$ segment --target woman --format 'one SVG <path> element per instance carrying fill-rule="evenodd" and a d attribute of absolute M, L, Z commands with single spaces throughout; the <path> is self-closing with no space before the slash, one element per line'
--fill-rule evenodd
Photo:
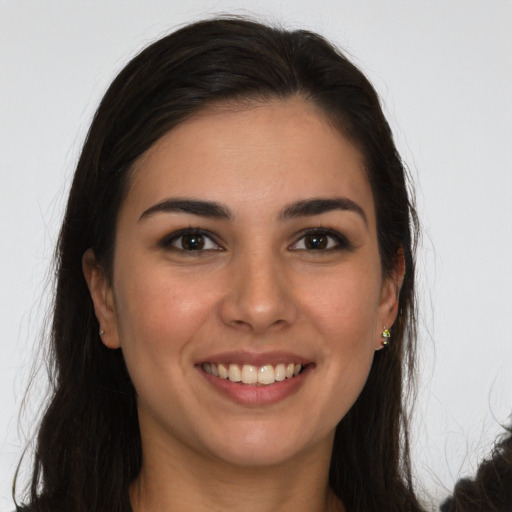
<path fill-rule="evenodd" d="M 52 335 L 55 391 L 39 431 L 29 508 L 37 511 L 275 510 L 420 511 L 412 486 L 402 383 L 413 371 L 415 330 L 414 271 L 415 212 L 408 197 L 404 170 L 376 94 L 364 76 L 320 36 L 304 31 L 289 32 L 241 19 L 219 19 L 192 24 L 151 45 L 126 66 L 109 88 L 95 116 L 76 171 L 58 246 L 58 276 Z"/>

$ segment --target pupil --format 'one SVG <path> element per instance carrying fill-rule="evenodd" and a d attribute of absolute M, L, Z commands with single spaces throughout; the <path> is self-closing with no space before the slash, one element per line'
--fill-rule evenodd
<path fill-rule="evenodd" d="M 182 245 L 183 249 L 188 250 L 201 250 L 204 246 L 204 239 L 202 235 L 198 234 L 186 234 L 188 235 L 183 235 L 182 240 Z"/>
<path fill-rule="evenodd" d="M 321 249 L 325 249 L 327 246 L 327 237 L 322 234 L 314 234 L 312 235 L 307 235 L 305 239 L 305 244 L 308 249 L 316 250 Z"/>

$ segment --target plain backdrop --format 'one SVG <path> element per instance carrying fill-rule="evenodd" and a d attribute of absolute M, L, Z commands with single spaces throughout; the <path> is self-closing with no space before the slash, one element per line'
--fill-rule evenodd
<path fill-rule="evenodd" d="M 50 263 L 70 181 L 85 134 L 100 97 L 116 73 L 141 48 L 180 24 L 216 13 L 251 14 L 262 20 L 316 30 L 341 46 L 364 71 L 379 91 L 400 151 L 416 182 L 418 206 L 424 230 L 418 256 L 420 308 L 419 393 L 414 405 L 413 456 L 417 480 L 436 504 L 448 493 L 457 478 L 473 473 L 512 411 L 512 3 L 508 1 L 346 1 L 342 0 L 234 1 L 43 1 L 0 0 L 0 495 L 0 511 L 12 511 L 11 486 L 14 470 L 33 428 L 45 387 L 45 370 L 41 365 L 22 416 L 18 418 L 30 372 L 41 353 L 40 337 L 48 298 L 52 291 Z"/>

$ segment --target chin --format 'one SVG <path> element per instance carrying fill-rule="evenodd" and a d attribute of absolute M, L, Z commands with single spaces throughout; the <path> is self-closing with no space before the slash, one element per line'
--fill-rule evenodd
<path fill-rule="evenodd" d="M 317 445 L 319 441 L 312 436 L 306 436 L 305 432 L 293 431 L 288 428 L 281 427 L 274 425 L 259 425 L 253 420 L 243 428 L 227 431 L 213 450 L 217 457 L 230 464 L 242 467 L 259 467 L 280 465 L 292 460 L 300 458 L 313 446 Z M 333 436 L 328 436 L 330 444 Z"/>
<path fill-rule="evenodd" d="M 294 449 L 287 449 L 283 447 L 279 449 L 270 449 L 267 447 L 252 443 L 241 443 L 236 446 L 232 446 L 227 450 L 223 450 L 219 457 L 228 464 L 240 467 L 253 468 L 275 466 L 283 464 L 293 459 L 298 455 L 296 446 Z"/>

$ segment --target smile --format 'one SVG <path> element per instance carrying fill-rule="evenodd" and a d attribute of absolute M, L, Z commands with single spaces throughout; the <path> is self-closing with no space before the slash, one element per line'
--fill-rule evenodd
<path fill-rule="evenodd" d="M 235 364 L 209 363 L 203 363 L 201 366 L 204 372 L 220 379 L 225 379 L 235 383 L 239 383 L 249 385 L 259 385 L 266 386 L 289 379 L 293 378 L 300 374 L 305 367 L 301 364 L 287 363 L 280 363 L 276 365 L 267 364 L 260 366 L 245 364 L 241 365 Z"/>

